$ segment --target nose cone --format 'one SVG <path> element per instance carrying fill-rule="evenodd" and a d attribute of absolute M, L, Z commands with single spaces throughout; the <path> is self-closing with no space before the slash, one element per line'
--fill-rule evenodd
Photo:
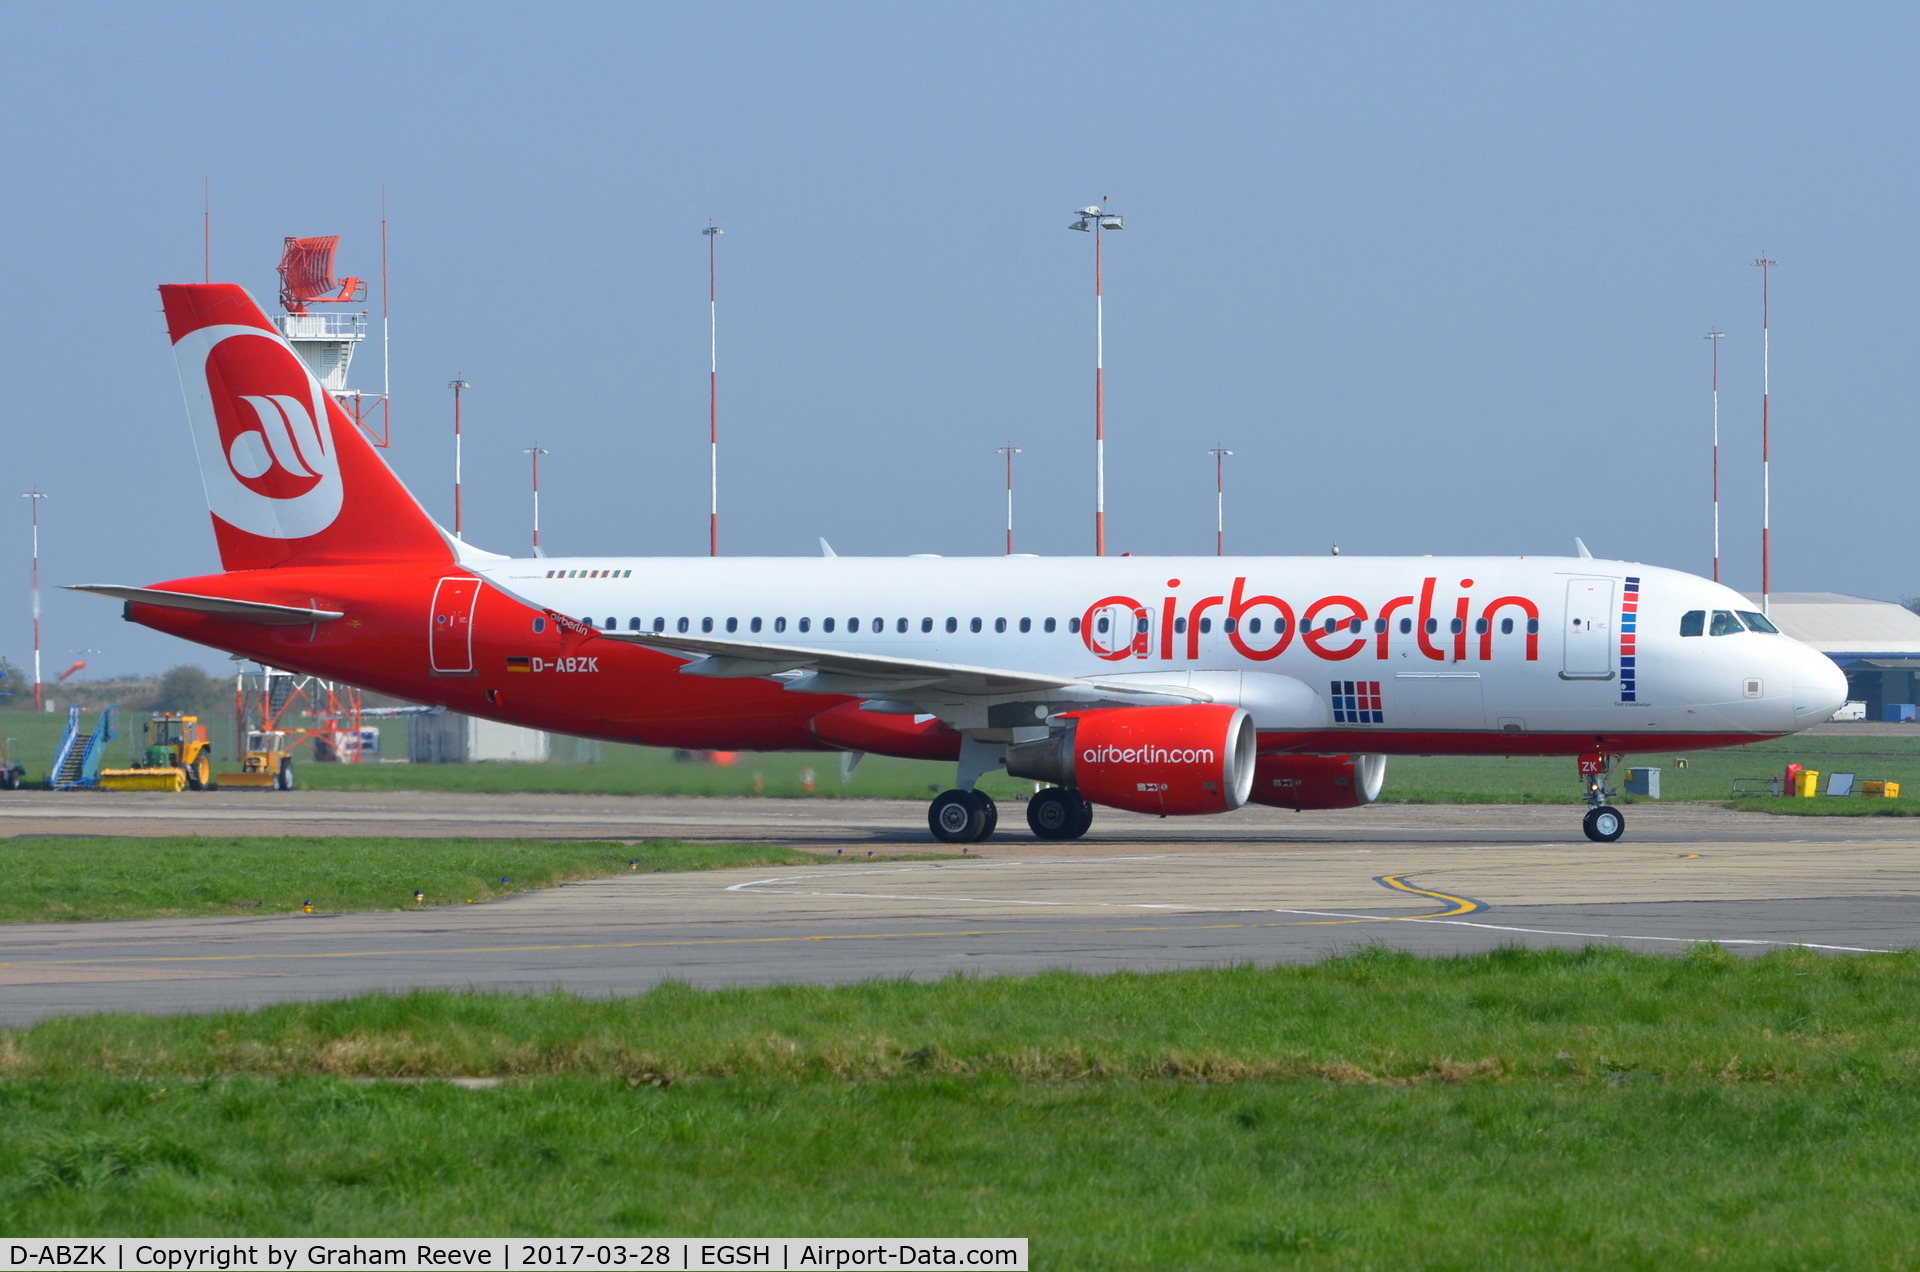
<path fill-rule="evenodd" d="M 1803 729 L 1826 720 L 1847 701 L 1848 687 L 1845 675 L 1831 659 L 1815 650 L 1803 647 L 1794 671 L 1794 728 Z"/>

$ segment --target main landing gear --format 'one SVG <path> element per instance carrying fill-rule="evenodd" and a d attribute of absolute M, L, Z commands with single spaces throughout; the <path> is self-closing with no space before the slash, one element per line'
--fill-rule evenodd
<path fill-rule="evenodd" d="M 997 804 L 985 792 L 951 789 L 937 796 L 930 805 L 928 815 L 929 827 L 935 838 L 945 843 L 968 843 L 982 841 L 992 835 L 997 826 Z"/>
<path fill-rule="evenodd" d="M 983 792 L 954 789 L 942 793 L 929 804 L 928 825 L 935 838 L 946 843 L 969 843 L 983 841 L 993 834 L 997 825 L 997 807 L 994 800 Z M 1027 821 L 1036 837 L 1046 840 L 1073 840 L 1086 834 L 1093 820 L 1093 806 L 1072 789 L 1051 786 L 1036 793 L 1027 804 Z"/>
<path fill-rule="evenodd" d="M 1582 754 L 1578 760 L 1579 770 L 1585 789 L 1584 799 L 1590 807 L 1583 820 L 1583 831 L 1589 839 L 1598 842 L 1611 843 L 1620 839 L 1624 832 L 1624 816 L 1620 810 L 1607 804 L 1607 799 L 1619 793 L 1608 785 L 1608 777 L 1617 757 L 1599 752 Z"/>

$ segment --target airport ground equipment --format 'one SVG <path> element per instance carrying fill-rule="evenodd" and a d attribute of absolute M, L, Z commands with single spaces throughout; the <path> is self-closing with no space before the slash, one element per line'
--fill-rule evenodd
<path fill-rule="evenodd" d="M 99 780 L 100 787 L 110 790 L 157 790 L 177 792 L 184 789 L 205 790 L 212 786 L 212 750 L 205 727 L 196 716 L 158 711 L 145 724 L 146 743 L 142 757 L 129 768 L 102 770 Z"/>
<path fill-rule="evenodd" d="M 92 729 L 82 728 L 89 721 L 78 704 L 70 706 L 68 722 L 54 756 L 48 787 L 54 790 L 91 789 L 98 786 L 106 743 L 117 738 L 118 706 L 109 705 L 91 718 Z"/>
<path fill-rule="evenodd" d="M 12 739 L 0 738 L 0 790 L 18 790 L 24 783 L 26 769 L 24 765 L 12 759 L 10 749 Z"/>
<path fill-rule="evenodd" d="M 221 788 L 240 788 L 290 790 L 294 788 L 295 776 L 293 757 L 288 752 L 288 733 L 283 730 L 250 730 L 245 734 L 246 744 L 241 771 L 219 774 L 217 780 Z"/>

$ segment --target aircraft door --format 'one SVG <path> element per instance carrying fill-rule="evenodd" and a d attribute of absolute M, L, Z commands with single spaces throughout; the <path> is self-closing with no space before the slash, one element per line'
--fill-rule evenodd
<path fill-rule="evenodd" d="M 1148 658 L 1151 647 L 1150 617 L 1148 609 L 1116 604 L 1106 604 L 1093 610 L 1087 620 L 1091 628 L 1089 645 L 1098 653 L 1112 661 L 1131 657 Z"/>
<path fill-rule="evenodd" d="M 430 671 L 438 675 L 469 675 L 474 673 L 472 637 L 474 612 L 480 590 L 480 580 L 470 577 L 447 577 L 439 581 L 433 598 L 430 634 Z"/>
<path fill-rule="evenodd" d="M 1611 680 L 1614 674 L 1615 579 L 1577 578 L 1568 581 L 1563 626 L 1564 647 L 1562 678 L 1570 680 Z"/>

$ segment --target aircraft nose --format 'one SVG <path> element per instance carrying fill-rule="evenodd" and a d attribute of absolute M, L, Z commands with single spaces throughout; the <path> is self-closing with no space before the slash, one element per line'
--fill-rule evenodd
<path fill-rule="evenodd" d="M 1848 687 L 1845 675 L 1830 658 L 1811 648 L 1803 648 L 1795 668 L 1794 685 L 1794 711 L 1796 728 L 1805 728 L 1826 720 L 1847 701 Z"/>

